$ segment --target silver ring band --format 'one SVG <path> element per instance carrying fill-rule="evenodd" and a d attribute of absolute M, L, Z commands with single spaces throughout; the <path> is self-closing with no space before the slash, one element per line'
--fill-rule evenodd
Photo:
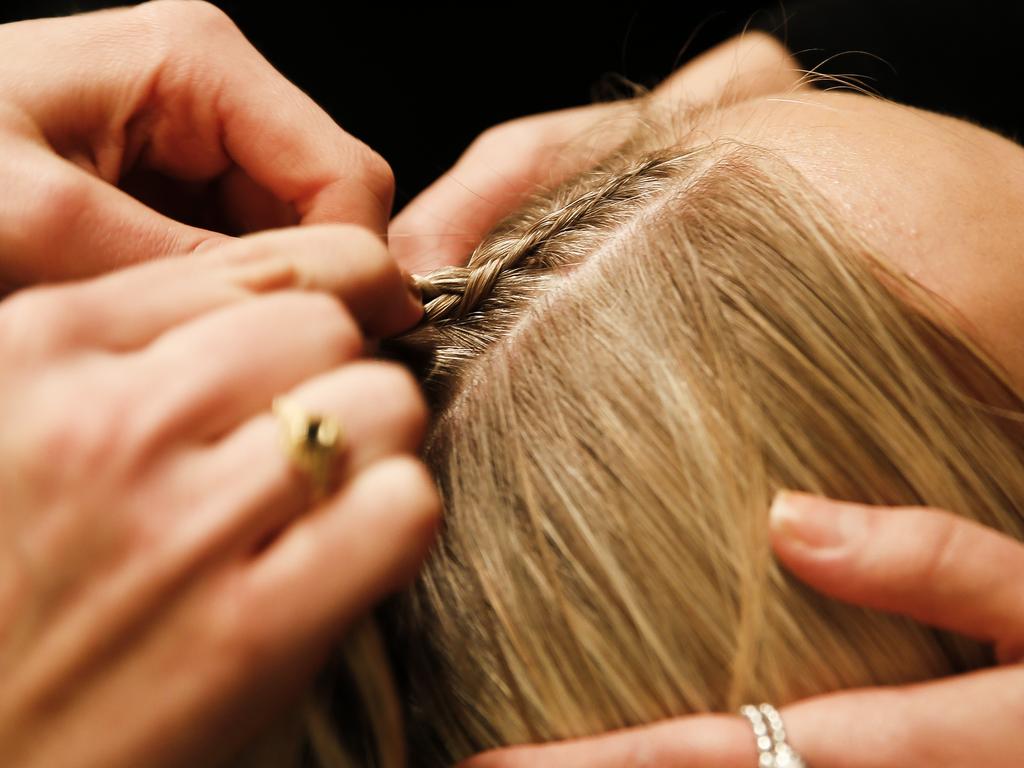
<path fill-rule="evenodd" d="M 771 704 L 763 703 L 757 706 L 747 705 L 740 708 L 739 713 L 747 719 L 753 730 L 758 751 L 758 768 L 808 768 L 805 762 L 787 742 L 785 728 L 780 714 Z"/>

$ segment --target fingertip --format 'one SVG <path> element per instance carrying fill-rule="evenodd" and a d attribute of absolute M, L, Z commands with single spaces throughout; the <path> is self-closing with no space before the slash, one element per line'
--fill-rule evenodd
<path fill-rule="evenodd" d="M 516 754 L 521 754 L 522 750 L 515 748 L 506 748 L 501 750 L 492 750 L 473 756 L 466 760 L 460 762 L 453 768 L 518 768 L 527 764 L 518 758 Z"/>
<path fill-rule="evenodd" d="M 869 519 L 868 508 L 859 504 L 837 501 L 806 493 L 782 490 L 776 494 L 770 509 L 770 530 L 773 544 L 777 550 L 814 557 L 834 556 L 840 552 L 857 546 L 864 539 Z"/>
<path fill-rule="evenodd" d="M 373 338 L 385 338 L 411 328 L 421 319 L 423 312 L 422 296 L 409 274 L 402 269 L 380 235 L 362 226 L 351 224 L 320 224 L 302 227 L 303 230 L 312 230 L 321 242 L 320 248 L 323 252 L 336 254 L 332 268 L 340 274 L 335 278 L 342 297 L 360 320 L 367 335 Z"/>
<path fill-rule="evenodd" d="M 330 507 L 326 512 L 337 521 L 335 534 L 339 542 L 338 553 L 351 548 L 357 540 L 362 540 L 374 550 L 368 570 L 375 571 L 376 591 L 386 594 L 405 587 L 415 578 L 435 539 L 441 518 L 441 502 L 433 479 L 421 461 L 411 455 L 398 454 L 378 461 L 365 469 Z"/>
<path fill-rule="evenodd" d="M 405 566 L 396 572 L 397 583 L 396 588 L 404 586 L 414 579 L 434 542 L 442 519 L 442 504 L 433 478 L 422 462 L 410 455 L 401 455 L 385 460 L 379 470 L 388 477 L 395 493 L 394 505 L 403 517 L 398 523 L 401 530 L 399 538 L 407 543 Z"/>

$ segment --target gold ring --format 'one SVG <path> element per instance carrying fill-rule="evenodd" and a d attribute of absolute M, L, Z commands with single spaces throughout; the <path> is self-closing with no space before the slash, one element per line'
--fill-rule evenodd
<path fill-rule="evenodd" d="M 342 450 L 343 432 L 338 421 L 330 416 L 308 413 L 291 398 L 280 396 L 274 399 L 272 409 L 280 424 L 284 447 L 293 465 L 308 477 L 313 495 L 316 500 L 326 497 L 333 488 L 333 470 L 338 456 Z"/>

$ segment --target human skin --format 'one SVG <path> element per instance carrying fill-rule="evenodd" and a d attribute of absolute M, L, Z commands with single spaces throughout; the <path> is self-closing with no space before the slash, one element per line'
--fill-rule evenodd
<path fill-rule="evenodd" d="M 224 13 L 206 2 L 163 0 L 131 8 L 0 25 L 0 217 L 0 288 L 11 289 L 41 281 L 82 277 L 166 255 L 195 252 L 227 236 L 290 224 L 353 223 L 384 234 L 393 196 L 393 176 L 385 160 L 334 123 L 326 113 L 280 74 L 253 48 Z"/>
<path fill-rule="evenodd" d="M 362 359 L 369 342 L 415 325 L 423 310 L 382 240 L 393 187 L 386 163 L 340 128 L 256 53 L 222 12 L 202 2 L 159 2 L 131 9 L 0 26 L 0 296 L 0 356 L 0 753 L 5 768 L 214 766 L 300 695 L 332 647 L 373 602 L 411 580 L 432 539 L 440 506 L 429 475 L 415 456 L 427 413 L 415 381 L 398 366 Z M 345 440 L 333 473 L 337 488 L 322 501 L 311 498 L 307 480 L 289 461 L 268 406 L 286 392 L 305 410 L 339 419 Z M 226 230 L 195 227 L 146 205 L 153 184 L 163 202 L 196 203 Z M 292 223 L 309 224 L 241 238 L 224 234 Z M 147 263 L 86 280 L 77 279 L 137 262 Z"/>
<path fill-rule="evenodd" d="M 1024 312 L 1018 299 L 1024 292 L 1024 230 L 1019 224 L 1024 206 L 1024 148 L 972 123 L 852 93 L 826 93 L 806 87 L 791 58 L 778 44 L 756 37 L 756 47 L 736 39 L 707 54 L 699 69 L 683 68 L 655 98 L 670 107 L 725 100 L 697 125 L 681 119 L 680 142 L 736 141 L 773 149 L 799 169 L 884 261 L 915 279 L 946 303 L 956 321 L 1003 368 L 1018 387 L 1024 388 Z M 799 577 L 833 597 L 899 613 L 997 645 L 1003 667 L 917 687 L 841 693 L 791 705 L 783 710 L 791 740 L 812 767 L 857 768 L 1016 766 L 1024 762 L 1022 651 L 1024 644 L 1024 545 L 937 510 L 876 510 L 789 495 L 773 511 L 774 546 L 781 561 Z M 601 106 L 525 118 L 492 129 L 470 148 L 456 166 L 395 219 L 391 231 L 402 239 L 392 247 L 408 265 L 421 269 L 464 259 L 466 247 L 535 186 L 552 184 L 613 148 L 621 133 L 613 107 Z M 671 768 L 749 768 L 758 762 L 749 725 L 736 715 L 691 717 L 562 745 L 512 748 L 469 760 L 466 768 Z M 807 521 L 836 519 L 836 530 L 828 539 Z M 567 152 L 582 135 L 586 153 Z M 473 194 L 485 202 L 457 204 L 461 196 Z M 837 521 L 857 519 L 851 530 Z"/>
<path fill-rule="evenodd" d="M 430 476 L 415 456 L 426 421 L 426 408 L 413 377 L 396 365 L 362 359 L 366 333 L 391 334 L 415 322 L 421 312 L 379 238 L 361 227 L 319 225 L 225 241 L 200 254 L 164 259 L 89 280 L 20 291 L 0 303 L 0 622 L 0 752 L 10 768 L 113 768 L 215 765 L 297 697 L 350 624 L 376 601 L 412 579 L 433 538 L 440 507 Z M 338 418 L 346 444 L 333 471 L 337 489 L 320 503 L 311 498 L 308 479 L 291 466 L 269 405 L 278 394 L 288 394 L 305 410 Z"/>
<path fill-rule="evenodd" d="M 597 160 L 635 127 L 634 111 L 630 101 L 573 108 L 520 118 L 491 127 L 477 138 L 449 171 L 413 200 L 388 224 L 390 250 L 407 271 L 422 272 L 441 266 L 461 264 L 490 228 L 536 188 L 553 185 Z M 667 106 L 723 100 L 733 101 L 797 87 L 804 79 L 785 49 L 773 38 L 757 32 L 728 41 L 694 59 L 659 85 L 651 97 Z"/>
<path fill-rule="evenodd" d="M 1024 204 L 1024 147 L 969 122 L 854 93 L 824 92 L 807 86 L 791 57 L 775 40 L 759 34 L 725 43 L 674 74 L 653 92 L 654 101 L 667 109 L 682 109 L 714 101 L 723 102 L 718 110 L 703 111 L 700 125 L 681 119 L 680 143 L 733 140 L 776 150 L 800 170 L 882 257 L 945 300 L 958 314 L 961 325 L 1024 387 L 1024 346 L 1018 340 L 1024 328 L 1024 306 L 1018 300 L 1024 289 L 1024 270 L 1020 269 L 1024 230 L 1016 224 Z M 610 151 L 629 129 L 634 109 L 626 102 L 531 116 L 494 127 L 480 136 L 454 167 L 395 217 L 389 228 L 392 252 L 407 269 L 422 271 L 445 264 L 460 263 L 490 227 L 536 187 L 553 184 Z"/>
<path fill-rule="evenodd" d="M 839 503 L 800 494 L 786 494 L 776 500 L 772 510 L 772 535 L 776 556 L 798 577 L 831 597 L 881 610 L 894 612 L 995 645 L 1002 666 L 919 685 L 837 692 L 782 707 L 789 742 L 811 767 L 838 768 L 976 768 L 1015 768 L 1024 762 L 1024 739 L 1020 727 L 1024 709 L 1024 544 L 943 511 L 917 508 L 888 508 Z M 696 715 L 560 744 L 514 748 L 483 754 L 464 763 L 460 768 L 752 768 L 758 760 L 751 727 L 738 715 Z"/>

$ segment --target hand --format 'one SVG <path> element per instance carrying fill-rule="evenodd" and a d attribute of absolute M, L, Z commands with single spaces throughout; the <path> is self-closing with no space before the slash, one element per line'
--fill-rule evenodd
<path fill-rule="evenodd" d="M 430 476 L 414 457 L 427 415 L 415 381 L 397 365 L 359 360 L 366 334 L 392 334 L 416 322 L 422 312 L 378 236 L 351 226 L 319 226 L 273 232 L 218 244 L 202 255 L 166 259 L 84 282 L 21 291 L 0 303 L 0 588 L 0 750 L 5 768 L 153 768 L 215 764 L 300 691 L 349 623 L 378 599 L 413 577 L 431 539 L 440 506 Z M 338 491 L 310 512 L 308 484 L 280 447 L 278 422 L 267 412 L 272 398 L 283 391 L 310 410 L 338 417 L 345 432 Z"/>
<path fill-rule="evenodd" d="M 453 168 L 412 201 L 391 221 L 389 236 L 392 252 L 407 270 L 421 273 L 445 265 L 463 265 L 475 246 L 492 227 L 538 189 L 556 186 L 559 182 L 599 162 L 636 128 L 637 102 L 632 100 L 555 111 L 513 120 L 488 129 L 473 142 Z M 654 100 L 674 105 L 714 102 L 726 103 L 797 88 L 803 80 L 794 60 L 776 39 L 757 31 L 731 39 L 691 61 L 656 88 L 651 95 Z"/>
<path fill-rule="evenodd" d="M 773 537 L 777 555 L 797 576 L 831 596 L 873 608 L 902 613 L 927 624 L 945 628 L 994 644 L 1002 667 L 909 687 L 838 692 L 795 704 L 782 710 L 790 742 L 810 766 L 825 768 L 976 768 L 1015 768 L 1024 762 L 1024 544 L 942 511 L 913 508 L 872 508 L 786 493 L 773 507 Z M 485 754 L 467 762 L 464 768 L 639 768 L 752 768 L 758 762 L 749 724 L 737 716 L 709 715 L 689 717 L 560 745 L 518 748 Z"/>
<path fill-rule="evenodd" d="M 204 2 L 167 1 L 58 19 L 33 20 L 0 26 L 0 181 L 4 189 L 0 210 L 0 286 L 12 287 L 95 274 L 123 265 L 170 254 L 190 253 L 228 233 L 240 233 L 297 223 L 357 223 L 383 235 L 391 205 L 394 179 L 385 161 L 341 129 L 320 108 L 273 69 L 220 10 Z"/>

